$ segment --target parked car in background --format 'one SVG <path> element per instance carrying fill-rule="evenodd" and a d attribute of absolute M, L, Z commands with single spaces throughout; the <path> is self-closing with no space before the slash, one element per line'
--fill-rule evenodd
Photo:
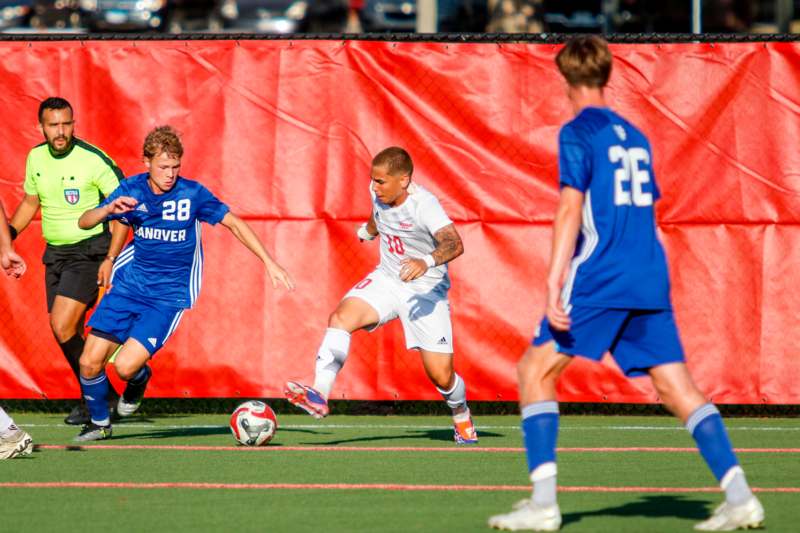
<path fill-rule="evenodd" d="M 545 0 L 543 4 L 545 30 L 554 33 L 571 33 L 575 32 L 586 33 L 599 33 L 611 28 L 611 20 L 603 14 L 603 0 L 573 0 L 566 2 L 559 0 Z"/>
<path fill-rule="evenodd" d="M 79 10 L 79 0 L 34 0 L 33 5 L 33 13 L 30 19 L 30 24 L 33 29 L 41 30 L 48 29 L 76 29 L 81 27 L 81 22 Z"/>
<path fill-rule="evenodd" d="M 365 32 L 413 32 L 416 28 L 417 6 L 416 0 L 365 0 L 364 7 L 359 11 L 359 16 L 362 27 Z M 437 0 L 437 32 L 483 32 L 487 27 L 489 15 L 488 2 L 484 0 Z"/>
<path fill-rule="evenodd" d="M 33 0 L 0 0 L 0 31 L 27 26 L 32 12 Z"/>
<path fill-rule="evenodd" d="M 302 32 L 329 33 L 342 32 L 346 24 L 349 0 L 221 0 L 218 10 L 219 29 L 232 31 L 262 33 L 276 33 L 281 34 Z"/>
<path fill-rule="evenodd" d="M 103 31 L 159 31 L 166 27 L 167 5 L 167 0 L 80 0 L 79 4 L 81 16 L 90 32 Z"/>
<path fill-rule="evenodd" d="M 217 16 L 217 8 L 221 0 L 169 0 L 167 6 L 167 12 L 166 31 L 173 33 L 179 33 L 203 31 L 210 29 L 219 29 L 219 24 Z"/>

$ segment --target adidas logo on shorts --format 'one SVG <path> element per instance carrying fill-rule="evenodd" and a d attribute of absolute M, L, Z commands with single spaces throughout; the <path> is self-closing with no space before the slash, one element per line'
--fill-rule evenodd
<path fill-rule="evenodd" d="M 444 337 L 442 337 L 438 342 L 437 344 L 440 345 L 447 345 L 448 343 L 447 339 Z"/>

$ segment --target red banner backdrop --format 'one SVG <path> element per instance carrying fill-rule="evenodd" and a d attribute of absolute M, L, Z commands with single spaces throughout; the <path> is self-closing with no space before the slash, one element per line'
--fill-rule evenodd
<path fill-rule="evenodd" d="M 0 130 L 0 200 L 12 212 L 21 197 L 26 152 L 41 140 L 35 117 L 39 100 L 51 95 L 65 96 L 75 106 L 77 134 L 105 149 L 129 175 L 141 171 L 142 137 L 155 125 L 170 123 L 183 132 L 186 149 L 182 174 L 200 180 L 246 218 L 298 282 L 294 293 L 271 289 L 260 264 L 222 227 L 205 228 L 205 281 L 199 302 L 154 362 L 155 377 L 147 394 L 165 397 L 276 397 L 287 378 L 309 380 L 327 317 L 345 291 L 373 267 L 377 259 L 376 243 L 358 243 L 353 228 L 369 215 L 368 179 L 370 156 L 388 145 L 406 146 L 416 163 L 415 178 L 438 195 L 464 238 L 466 253 L 451 265 L 456 362 L 473 400 L 516 400 L 515 364 L 541 315 L 552 216 L 557 198 L 557 131 L 571 115 L 553 59 L 558 46 L 546 44 L 469 44 L 314 41 L 89 42 L 0 42 L 0 103 L 6 117 Z M 690 367 L 703 390 L 716 402 L 793 403 L 800 401 L 800 347 L 798 268 L 800 261 L 800 152 L 794 146 L 800 135 L 800 46 L 786 43 L 613 45 L 616 62 L 608 92 L 609 103 L 645 131 L 653 141 L 656 171 L 664 196 L 659 205 L 660 226 L 670 262 L 674 304 Z M 22 281 L 0 280 L 0 398 L 75 397 L 79 391 L 49 330 L 44 298 L 41 231 L 37 221 L 15 243 L 31 267 Z M 401 328 L 395 323 L 374 333 L 355 333 L 350 356 L 333 397 L 360 399 L 433 399 L 439 396 L 425 378 L 418 356 L 404 349 Z M 561 385 L 562 400 L 651 402 L 657 400 L 647 380 L 626 380 L 610 360 L 596 366 L 579 358 L 568 370 Z"/>

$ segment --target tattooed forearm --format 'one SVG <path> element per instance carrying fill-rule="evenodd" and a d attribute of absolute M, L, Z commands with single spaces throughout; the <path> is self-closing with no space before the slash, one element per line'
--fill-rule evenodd
<path fill-rule="evenodd" d="M 433 235 L 437 243 L 436 249 L 432 253 L 436 265 L 440 265 L 449 262 L 462 254 L 464 250 L 463 244 L 461 239 L 453 224 L 451 224 L 439 230 Z"/>

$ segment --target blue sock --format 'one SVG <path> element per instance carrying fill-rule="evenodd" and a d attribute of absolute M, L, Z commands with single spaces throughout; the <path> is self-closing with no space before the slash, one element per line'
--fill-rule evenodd
<path fill-rule="evenodd" d="M 108 399 L 109 383 L 105 371 L 102 371 L 99 375 L 93 378 L 88 378 L 80 377 L 81 389 L 89 411 L 92 422 L 97 425 L 105 426 L 110 425 L 110 414 L 108 406 Z"/>
<path fill-rule="evenodd" d="M 556 401 L 543 401 L 527 405 L 522 410 L 522 428 L 530 476 L 533 486 L 532 500 L 536 505 L 547 507 L 556 504 L 557 494 L 557 487 L 556 478 L 557 472 L 555 455 L 559 420 L 558 405 Z"/>
<path fill-rule="evenodd" d="M 559 421 L 558 404 L 554 401 L 544 401 L 526 405 L 522 410 L 522 429 L 529 471 L 533 472 L 536 468 L 545 463 L 555 463 L 555 451 L 557 439 Z"/>
<path fill-rule="evenodd" d="M 695 410 L 689 417 L 686 423 L 686 428 L 692 435 L 701 454 L 716 478 L 720 483 L 731 468 L 738 466 L 738 462 L 729 439 L 723 422 L 719 412 L 713 404 L 707 403 Z"/>

